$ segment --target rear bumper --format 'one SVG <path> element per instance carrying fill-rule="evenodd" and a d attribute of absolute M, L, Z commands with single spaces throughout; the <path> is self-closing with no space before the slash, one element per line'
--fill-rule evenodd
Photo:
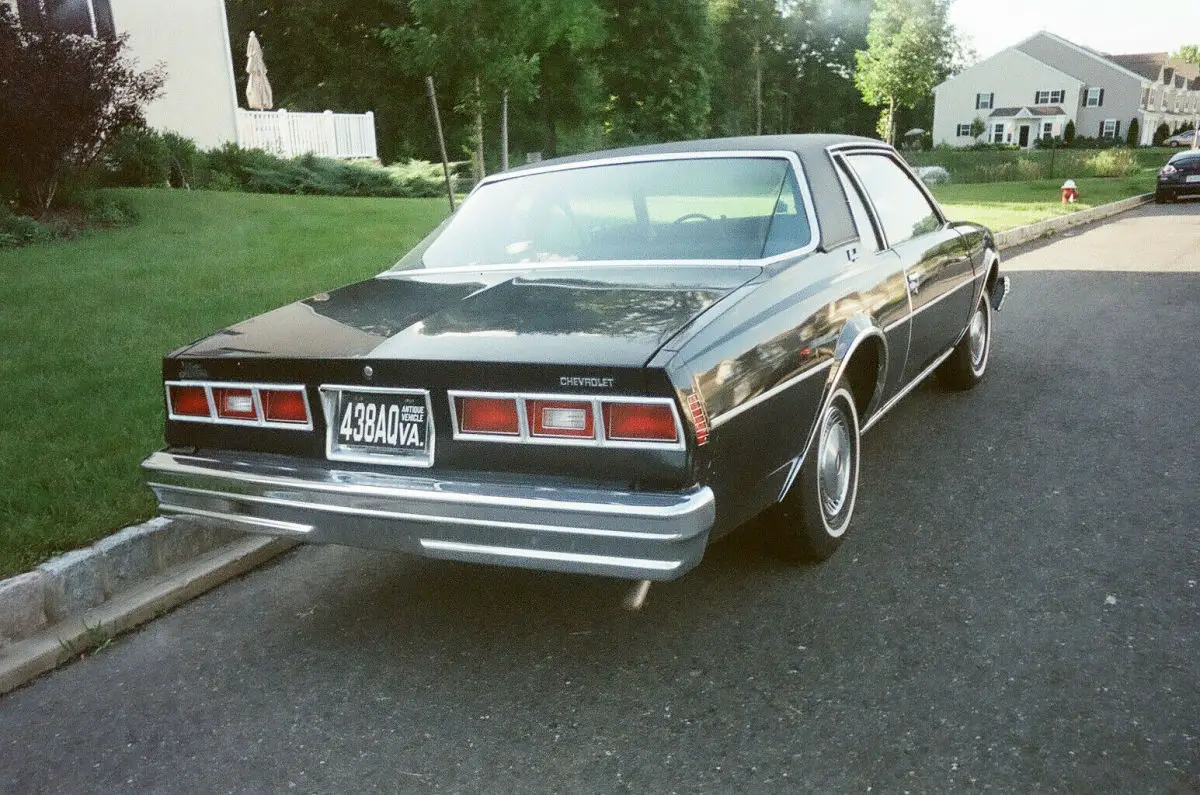
<path fill-rule="evenodd" d="M 294 538 L 303 541 L 402 551 L 436 558 L 624 578 L 673 580 L 700 563 L 715 517 L 714 497 L 708 486 L 697 486 L 677 492 L 635 492 L 495 483 L 345 470 L 285 457 L 245 454 L 181 455 L 160 450 L 141 464 L 163 512 L 223 519 L 247 531 Z"/>

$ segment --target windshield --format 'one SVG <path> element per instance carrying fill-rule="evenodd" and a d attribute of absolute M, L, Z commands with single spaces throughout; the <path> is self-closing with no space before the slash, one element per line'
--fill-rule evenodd
<path fill-rule="evenodd" d="M 600 165 L 530 174 L 481 185 L 423 250 L 417 250 L 400 262 L 398 268 L 434 268 L 516 263 L 609 260 L 733 260 L 756 259 L 805 247 L 812 238 L 803 201 L 790 161 L 776 157 L 716 157 Z"/>

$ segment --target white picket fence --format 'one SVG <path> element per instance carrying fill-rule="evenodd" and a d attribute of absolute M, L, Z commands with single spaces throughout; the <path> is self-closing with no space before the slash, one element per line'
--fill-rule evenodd
<path fill-rule="evenodd" d="M 283 157 L 292 157 L 309 153 L 332 158 L 377 158 L 376 138 L 373 112 L 358 114 L 335 113 L 328 110 L 321 112 L 257 111 L 239 109 L 237 111 L 237 130 L 239 147 L 248 148 L 259 148 Z"/>

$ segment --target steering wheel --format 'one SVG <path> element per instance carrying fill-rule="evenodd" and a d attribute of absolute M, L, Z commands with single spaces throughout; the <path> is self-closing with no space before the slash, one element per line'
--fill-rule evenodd
<path fill-rule="evenodd" d="M 678 224 L 693 220 L 713 221 L 713 219 L 704 213 L 694 212 L 693 213 L 689 213 L 679 217 L 672 223 Z"/>

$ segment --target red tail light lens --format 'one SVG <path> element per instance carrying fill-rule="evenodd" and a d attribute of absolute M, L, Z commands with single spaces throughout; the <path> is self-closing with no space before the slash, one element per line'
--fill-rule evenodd
<path fill-rule="evenodd" d="M 257 413 L 251 389 L 232 388 L 213 388 L 213 396 L 218 416 L 225 419 L 234 419 L 253 420 L 257 419 Z"/>
<path fill-rule="evenodd" d="M 169 386 L 169 392 L 171 413 L 177 416 L 200 417 L 207 418 L 211 416 L 205 388 L 197 386 Z"/>
<path fill-rule="evenodd" d="M 658 403 L 651 404 L 633 403 L 606 403 L 604 407 L 606 436 L 609 440 L 629 441 L 678 442 L 678 433 L 673 410 L 669 405 Z"/>
<path fill-rule="evenodd" d="M 459 426 L 461 433 L 503 435 L 511 435 L 515 436 L 520 434 L 520 426 L 516 398 L 507 398 L 460 397 L 455 400 Z"/>
<path fill-rule="evenodd" d="M 309 423 L 307 404 L 304 392 L 297 390 L 278 390 L 262 389 L 260 393 L 265 419 L 272 422 L 282 422 L 304 424 Z"/>
<path fill-rule="evenodd" d="M 533 436 L 547 437 L 594 438 L 594 421 L 591 402 L 568 401 L 526 400 L 526 408 Z"/>

